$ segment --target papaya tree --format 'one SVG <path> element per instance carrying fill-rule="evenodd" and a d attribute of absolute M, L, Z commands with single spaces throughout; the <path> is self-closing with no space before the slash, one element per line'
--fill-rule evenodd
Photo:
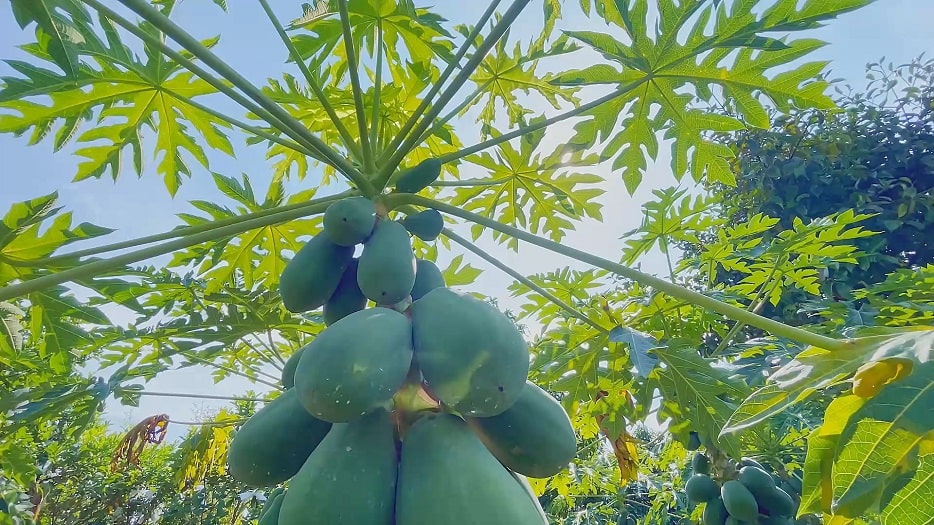
<path fill-rule="evenodd" d="M 0 90 L 0 131 L 73 152 L 75 180 L 148 174 L 141 159 L 152 154 L 167 191 L 174 196 L 187 178 L 210 176 L 226 201 L 195 200 L 175 230 L 102 245 L 110 229 L 73 221 L 51 194 L 12 206 L 0 231 L 0 301 L 6 304 L 4 358 L 19 367 L 17 323 L 27 322 L 40 343 L 37 355 L 65 373 L 76 369 L 76 355 L 113 371 L 108 378 L 17 388 L 0 427 L 3 436 L 75 403 L 94 411 L 109 396 L 131 405 L 149 394 L 142 382 L 179 366 L 211 366 L 217 380 L 236 374 L 279 394 L 239 428 L 226 458 L 233 477 L 255 486 L 286 486 L 267 511 L 279 523 L 489 523 L 547 523 L 538 495 L 588 481 L 574 468 L 581 442 L 611 442 L 621 483 L 638 479 L 638 442 L 631 425 L 653 415 L 687 449 L 705 448 L 684 488 L 692 515 L 709 523 L 735 520 L 780 523 L 815 513 L 845 521 L 879 516 L 886 523 L 930 521 L 931 422 L 924 409 L 932 397 L 931 330 L 921 327 L 790 326 L 756 313 L 756 305 L 782 287 L 813 289 L 813 276 L 829 263 L 851 263 L 853 241 L 874 234 L 858 225 L 866 217 L 850 211 L 794 224 L 766 243 L 762 235 L 776 220 L 764 215 L 720 227 L 720 235 L 695 262 L 708 277 L 725 268 L 750 274 L 734 287 L 688 278 L 672 265 L 665 278 L 638 271 L 632 264 L 640 253 L 668 240 L 671 230 L 648 229 L 614 262 L 561 242 L 583 220 L 601 220 L 602 167 L 634 193 L 665 142 L 674 176 L 705 184 L 732 183 L 731 152 L 712 135 L 771 126 L 769 111 L 832 107 L 822 61 L 799 62 L 824 44 L 805 33 L 870 0 L 508 2 L 492 1 L 470 20 L 452 21 L 410 0 L 321 0 L 294 11 L 257 0 L 289 69 L 264 81 L 244 77 L 234 57 L 220 57 L 217 37 L 200 39 L 180 25 L 182 7 L 172 0 L 11 0 L 12 17 L 37 36 Z M 786 471 L 744 456 L 744 447 L 767 439 L 765 427 L 807 405 L 825 413 L 822 425 L 808 435 L 799 497 Z M 726 335 L 740 324 L 762 329 L 784 353 L 777 366 L 738 374 L 737 355 L 698 350 L 708 333 Z M 467 252 L 511 277 L 528 306 L 512 318 L 468 290 L 478 270 L 464 262 Z M 525 244 L 549 250 L 585 268 L 529 277 L 481 247 L 480 240 L 508 251 Z M 707 203 L 669 192 L 646 209 L 647 225 L 692 224 Z M 249 148 L 263 148 L 271 177 L 225 175 L 211 167 Z M 676 492 L 650 489 L 660 503 L 642 517 L 663 522 Z M 135 320 L 127 326 L 116 323 L 102 309 L 120 308 Z M 545 328 L 534 337 L 515 326 L 524 318 Z M 714 110 L 725 99 L 738 109 L 731 117 Z M 801 429 L 769 426 L 783 440 Z M 137 265 L 164 256 L 161 267 Z M 516 36 L 534 22 L 531 39 Z M 298 444 L 287 430 L 307 432 Z"/>

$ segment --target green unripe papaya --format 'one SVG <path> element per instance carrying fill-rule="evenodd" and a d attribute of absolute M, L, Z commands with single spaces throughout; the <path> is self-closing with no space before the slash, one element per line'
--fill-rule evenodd
<path fill-rule="evenodd" d="M 423 259 L 417 259 L 416 264 L 416 279 L 410 295 L 413 301 L 417 300 L 433 289 L 445 287 L 446 285 L 443 274 L 436 264 L 431 261 Z"/>
<path fill-rule="evenodd" d="M 695 431 L 691 431 L 689 435 L 689 440 L 686 446 L 687 450 L 692 451 L 699 449 L 702 444 L 699 434 Z"/>
<path fill-rule="evenodd" d="M 739 463 L 738 469 L 743 468 L 741 467 L 748 466 L 755 467 L 766 472 L 766 468 L 762 464 L 751 458 L 743 457 Z"/>
<path fill-rule="evenodd" d="M 714 480 L 704 474 L 695 474 L 688 479 L 685 485 L 685 490 L 690 502 L 695 504 L 708 502 L 717 498 L 720 493 L 720 489 Z"/>
<path fill-rule="evenodd" d="M 323 316 L 327 327 L 350 314 L 365 309 L 367 298 L 360 289 L 357 280 L 359 259 L 352 259 L 343 274 L 336 290 L 324 305 Z"/>
<path fill-rule="evenodd" d="M 281 384 L 287 389 L 294 387 L 294 375 L 297 366 L 305 347 L 301 347 L 290 356 L 286 361 L 283 367 L 281 375 Z"/>
<path fill-rule="evenodd" d="M 769 516 L 761 519 L 760 518 L 759 525 L 793 525 L 794 521 L 791 517 L 783 516 Z"/>
<path fill-rule="evenodd" d="M 291 478 L 322 440 L 331 428 L 331 424 L 314 417 L 307 412 L 298 401 L 295 389 L 289 389 L 251 416 L 235 434 L 228 450 L 227 462 L 231 476 L 245 484 L 258 487 L 275 485 Z"/>
<path fill-rule="evenodd" d="M 413 303 L 410 309 L 416 357 L 423 374 L 426 389 L 437 399 L 468 417 L 490 417 L 502 413 L 516 401 L 525 386 L 529 368 L 528 346 L 518 329 L 508 317 L 487 303 L 467 294 L 459 293 L 447 288 L 436 288 Z"/>
<path fill-rule="evenodd" d="M 417 193 L 437 180 L 440 177 L 442 166 L 441 160 L 435 158 L 431 158 L 423 161 L 400 175 L 396 181 L 395 188 L 397 192 L 406 193 Z"/>
<path fill-rule="evenodd" d="M 774 481 L 770 475 L 762 469 L 752 466 L 745 466 L 739 470 L 739 472 L 737 480 L 741 483 L 751 492 L 757 496 L 762 493 L 769 492 L 776 488 Z"/>
<path fill-rule="evenodd" d="M 372 201 L 364 197 L 349 197 L 336 202 L 327 207 L 323 217 L 323 229 L 331 241 L 337 245 L 352 247 L 365 241 L 372 233 L 376 220 L 376 208 Z"/>
<path fill-rule="evenodd" d="M 744 521 L 755 521 L 758 516 L 758 505 L 754 496 L 745 486 L 738 481 L 735 480 L 725 481 L 721 488 L 721 496 L 727 510 L 731 517 Z"/>
<path fill-rule="evenodd" d="M 695 474 L 705 474 L 705 475 L 710 473 L 711 463 L 709 457 L 705 454 L 701 452 L 697 452 L 692 459 L 692 469 Z"/>
<path fill-rule="evenodd" d="M 577 453 L 576 435 L 566 411 L 551 395 L 533 383 L 528 381 L 514 404 L 504 412 L 495 416 L 483 418 L 467 418 L 468 425 L 473 429 L 496 458 L 511 471 L 534 478 L 549 478 L 567 467 Z"/>
<path fill-rule="evenodd" d="M 425 241 L 433 241 L 440 235 L 444 227 L 444 222 L 443 218 L 439 212 L 433 209 L 429 209 L 409 215 L 408 215 L 400 222 L 409 233 Z"/>
<path fill-rule="evenodd" d="M 416 271 L 416 259 L 412 250 L 408 233 L 399 222 L 384 220 L 377 224 L 373 233 L 364 245 L 363 251 L 359 259 L 357 274 L 358 285 L 365 296 L 379 305 L 394 305 L 409 296 L 415 283 Z"/>
<path fill-rule="evenodd" d="M 398 456 L 394 436 L 394 427 L 388 412 L 381 408 L 355 421 L 335 425 L 333 430 L 290 482 L 279 515 L 278 525 L 392 525 L 398 469 Z"/>
<path fill-rule="evenodd" d="M 259 518 L 262 518 L 268 511 L 272 505 L 276 498 L 284 492 L 284 487 L 277 487 L 269 493 L 263 506 L 259 514 Z"/>
<path fill-rule="evenodd" d="M 409 429 L 403 439 L 396 502 L 395 524 L 404 525 L 500 525 L 543 525 L 547 524 L 525 490 L 515 479 L 487 450 L 479 439 L 460 418 L 449 414 L 435 413 L 420 417 Z"/>
<path fill-rule="evenodd" d="M 774 488 L 771 490 L 760 493 L 754 493 L 760 509 L 766 514 L 770 516 L 793 516 L 796 512 L 796 506 L 791 496 L 780 488 Z"/>
<path fill-rule="evenodd" d="M 336 245 L 328 239 L 326 234 L 320 233 L 303 246 L 287 264 L 280 278 L 279 289 L 283 303 L 287 310 L 294 313 L 301 313 L 321 307 L 335 291 L 343 273 L 353 256 L 353 248 Z"/>
<path fill-rule="evenodd" d="M 789 475 L 788 483 L 795 494 L 801 494 L 803 487 L 802 480 L 794 474 Z"/>
<path fill-rule="evenodd" d="M 728 517 L 728 513 L 721 498 L 717 497 L 707 503 L 702 515 L 702 521 L 704 525 L 724 525 Z"/>
<path fill-rule="evenodd" d="M 261 514 L 258 525 L 277 525 L 279 521 L 279 516 L 282 504 L 284 498 L 284 494 L 280 492 L 273 497 L 271 501 L 267 500 L 269 504 L 267 508 L 264 508 L 264 512 Z"/>
<path fill-rule="evenodd" d="M 728 516 L 725 522 L 725 525 L 745 525 L 744 521 L 740 520 L 733 516 Z"/>
<path fill-rule="evenodd" d="M 525 476 L 514 472 L 509 472 L 516 480 L 524 490 L 529 497 L 529 499 L 538 512 L 543 524 L 549 523 L 548 516 L 541 504 L 533 488 Z"/>
<path fill-rule="evenodd" d="M 295 388 L 300 402 L 312 416 L 335 423 L 351 421 L 371 410 L 390 401 L 405 379 L 410 369 L 413 355 L 412 340 L 412 325 L 405 315 L 387 308 L 377 307 L 352 313 L 328 327 L 306 346 L 295 372 Z"/>

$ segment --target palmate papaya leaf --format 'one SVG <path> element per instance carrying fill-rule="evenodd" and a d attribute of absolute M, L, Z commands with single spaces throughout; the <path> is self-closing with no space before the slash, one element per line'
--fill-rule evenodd
<path fill-rule="evenodd" d="M 179 490 L 183 491 L 203 483 L 206 477 L 212 474 L 222 475 L 226 474 L 226 457 L 236 424 L 241 423 L 241 418 L 225 410 L 221 410 L 210 423 L 202 426 L 187 437 L 180 446 L 181 462 L 175 472 L 175 482 Z"/>
<path fill-rule="evenodd" d="M 761 96 L 783 111 L 793 106 L 829 108 L 834 104 L 824 93 L 828 84 L 822 80 L 808 82 L 824 70 L 825 62 L 811 62 L 789 69 L 789 63 L 821 47 L 824 43 L 811 39 L 781 41 L 764 35 L 768 33 L 796 31 L 818 27 L 821 22 L 867 4 L 872 0 L 808 0 L 798 9 L 798 0 L 718 2 L 677 2 L 673 0 L 630 0 L 595 3 L 597 15 L 623 31 L 626 38 L 618 39 L 606 32 L 566 31 L 569 36 L 589 46 L 613 64 L 603 63 L 559 75 L 553 82 L 567 86 L 612 85 L 629 88 L 625 93 L 584 114 L 589 118 L 577 125 L 573 142 L 585 148 L 601 143 L 603 158 L 613 158 L 613 168 L 620 170 L 630 194 L 638 187 L 646 168 L 646 157 L 658 158 L 658 133 L 673 139 L 672 169 L 679 178 L 689 171 L 694 179 L 730 183 L 734 179 L 726 158 L 733 156 L 729 149 L 706 139 L 707 134 L 738 130 L 746 125 L 760 127 L 769 125 Z M 705 107 L 716 106 L 720 94 L 733 102 L 742 120 L 705 111 Z M 651 3 L 658 16 L 657 24 L 649 25 L 647 18 Z M 776 67 L 785 70 L 770 78 Z M 589 14 L 590 1 L 581 3 Z"/>
<path fill-rule="evenodd" d="M 723 431 L 723 435 L 734 433 L 754 426 L 798 403 L 802 402 L 819 390 L 842 382 L 865 363 L 893 357 L 907 358 L 919 363 L 930 362 L 934 348 L 934 328 L 917 326 L 897 330 L 889 330 L 887 334 L 862 337 L 853 340 L 845 349 L 834 351 L 811 346 L 802 352 L 772 375 L 770 383 L 754 392 L 736 409 Z"/>
<path fill-rule="evenodd" d="M 11 0 L 13 14 L 20 28 L 24 29 L 33 22 L 37 23 L 36 36 L 39 45 L 62 70 L 66 77 L 73 78 L 77 77 L 80 65 L 76 45 L 84 42 L 84 35 L 91 21 L 89 14 L 81 3 L 75 0 Z"/>
<path fill-rule="evenodd" d="M 658 341 L 650 335 L 628 327 L 618 326 L 610 330 L 609 339 L 612 342 L 623 343 L 627 345 L 629 352 L 629 357 L 636 370 L 637 375 L 643 378 L 647 378 L 658 364 L 658 358 L 651 354 L 654 349 L 659 347 Z"/>
<path fill-rule="evenodd" d="M 182 182 L 182 177 L 193 175 L 187 159 L 193 159 L 207 168 L 208 159 L 203 146 L 233 155 L 232 146 L 223 130 L 230 127 L 228 123 L 190 104 L 190 100 L 217 92 L 212 87 L 157 51 L 146 46 L 144 56 L 139 57 L 123 42 L 112 22 L 102 17 L 99 21 L 104 38 L 89 28 L 82 32 L 83 42 L 74 45 L 77 55 L 89 58 L 79 64 L 74 75 L 64 76 L 32 64 L 16 61 L 7 63 L 22 76 L 3 79 L 4 86 L 0 93 L 0 132 L 18 135 L 31 132 L 30 145 L 51 138 L 56 151 L 72 141 L 95 144 L 78 148 L 74 153 L 87 159 L 79 165 L 75 180 L 99 178 L 108 173 L 116 180 L 124 166 L 124 154 L 129 148 L 133 170 L 140 176 L 144 170 L 142 134 L 149 129 L 155 133 L 154 156 L 162 156 L 156 168 L 173 196 Z M 157 37 L 162 37 L 152 26 L 142 23 L 140 28 Z M 41 59 L 48 59 L 41 49 L 32 49 L 32 54 Z M 49 103 L 30 101 L 34 97 L 48 97 Z M 203 42 L 209 47 L 216 43 L 216 39 Z"/>
<path fill-rule="evenodd" d="M 562 34 L 548 47 L 544 38 L 550 33 L 544 32 L 525 49 L 517 42 L 510 53 L 508 46 L 509 30 L 503 37 L 496 43 L 471 76 L 470 81 L 476 84 L 479 95 L 462 108 L 461 115 L 476 105 L 483 105 L 476 120 L 482 124 L 483 133 L 490 133 L 490 124 L 499 120 L 498 113 L 505 106 L 509 125 L 521 125 L 534 111 L 522 105 L 518 97 L 519 92 L 525 95 L 532 93 L 539 95 L 555 109 L 560 109 L 562 102 L 578 105 L 580 101 L 573 95 L 580 89 L 573 86 L 561 86 L 552 82 L 556 77 L 555 73 L 537 71 L 541 59 L 556 57 L 578 50 L 579 46 Z M 462 25 L 459 30 L 466 38 L 472 29 Z"/>
<path fill-rule="evenodd" d="M 213 293 L 230 284 L 237 278 L 243 279 L 245 288 L 250 289 L 259 283 L 274 290 L 286 263 L 286 251 L 297 252 L 303 244 L 298 238 L 318 233 L 320 226 L 320 217 L 294 220 L 249 231 L 234 237 L 201 244 L 175 253 L 169 266 L 178 267 L 196 264 L 196 275 L 205 282 L 207 293 Z M 234 209 L 209 201 L 197 200 L 190 203 L 197 209 L 207 215 L 180 214 L 180 218 L 188 225 L 201 225 L 213 221 L 228 219 L 246 213 L 253 213 L 286 205 L 310 200 L 316 192 L 316 187 L 285 197 L 283 178 L 273 178 L 262 199 L 255 195 L 248 176 L 242 175 L 241 180 L 214 173 L 214 180 L 217 187 L 236 204 Z"/>
<path fill-rule="evenodd" d="M 94 335 L 91 331 L 92 325 L 103 326 L 111 325 L 111 321 L 103 312 L 80 301 L 64 286 L 56 286 L 29 295 L 29 326 L 30 338 L 36 349 L 40 358 L 47 360 L 48 364 L 55 373 L 64 374 L 71 370 L 74 360 L 84 357 L 81 352 L 86 350 L 87 346 L 94 341 Z"/>
<path fill-rule="evenodd" d="M 560 241 L 567 231 L 574 229 L 574 220 L 586 217 L 602 220 L 601 206 L 596 199 L 605 191 L 594 186 L 603 180 L 597 175 L 570 171 L 575 167 L 592 165 L 595 161 L 592 155 L 585 156 L 581 152 L 556 150 L 546 155 L 539 151 L 544 135 L 544 129 L 523 136 L 518 150 L 507 142 L 501 143 L 493 154 L 485 152 L 466 159 L 489 171 L 489 177 L 467 180 L 459 183 L 451 200 L 451 204 L 516 227 L 529 230 L 536 235 L 540 232 L 555 241 Z M 518 250 L 518 239 L 493 231 L 494 238 L 514 250 Z M 471 229 L 474 241 L 484 232 L 484 227 L 476 225 Z"/>
<path fill-rule="evenodd" d="M 605 285 L 600 279 L 606 274 L 601 270 L 576 271 L 566 267 L 556 271 L 528 276 L 529 280 L 571 306 L 575 306 L 592 320 L 604 321 L 607 327 L 611 327 L 612 323 L 600 308 L 592 306 L 591 292 Z M 519 319 L 532 318 L 547 326 L 556 321 L 566 318 L 569 314 L 545 297 L 530 289 L 523 283 L 517 281 L 508 286 L 512 297 L 523 297 L 524 301 L 519 313 Z"/>
<path fill-rule="evenodd" d="M 473 283 L 482 272 L 482 270 L 475 268 L 468 263 L 463 262 L 464 254 L 459 254 L 454 257 L 446 268 L 442 270 L 442 274 L 447 287 L 461 286 L 465 286 Z"/>
<path fill-rule="evenodd" d="M 656 381 L 664 397 L 660 413 L 660 419 L 671 419 L 670 431 L 675 434 L 685 435 L 692 430 L 702 434 L 732 456 L 739 456 L 741 449 L 738 437 L 731 435 L 717 437 L 736 407 L 727 399 L 744 399 L 748 394 L 749 388 L 743 383 L 731 377 L 729 369 L 714 366 L 714 361 L 700 357 L 692 346 L 675 345 L 656 348 L 652 351 L 665 366 L 654 368 L 649 377 Z"/>
<path fill-rule="evenodd" d="M 934 454 L 929 453 L 920 457 L 918 467 L 913 476 L 908 483 L 899 488 L 881 514 L 882 525 L 921 525 L 934 521 Z"/>

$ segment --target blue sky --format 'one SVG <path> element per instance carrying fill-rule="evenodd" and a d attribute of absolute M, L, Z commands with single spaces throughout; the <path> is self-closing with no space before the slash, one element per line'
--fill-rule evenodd
<path fill-rule="evenodd" d="M 175 213 L 192 210 L 186 202 L 193 199 L 209 199 L 217 195 L 208 173 L 193 164 L 194 179 L 187 179 L 173 200 L 150 166 L 141 179 L 125 172 L 115 184 L 110 178 L 71 183 L 77 161 L 68 150 L 53 154 L 49 143 L 27 148 L 25 139 L 4 135 L 0 137 L 0 213 L 12 203 L 59 190 L 62 204 L 74 212 L 76 222 L 87 221 L 119 230 L 108 240 L 122 240 L 164 231 L 176 225 Z M 865 9 L 846 15 L 807 35 L 827 41 L 829 45 L 808 58 L 830 60 L 832 75 L 860 88 L 863 84 L 865 63 L 884 57 L 897 63 L 908 61 L 922 52 L 934 50 L 934 32 L 930 28 L 930 20 L 934 20 L 934 3 L 930 0 L 879 0 Z M 256 2 L 230 2 L 230 12 L 226 15 L 205 0 L 188 0 L 178 8 L 176 22 L 201 37 L 222 35 L 215 52 L 235 66 L 240 73 L 259 84 L 282 71 L 283 47 Z M 651 196 L 651 190 L 676 184 L 667 167 L 667 159 L 661 159 L 632 198 L 624 190 L 618 176 L 607 169 L 599 171 L 608 178 L 603 224 L 588 221 L 566 238 L 566 244 L 615 260 L 623 243 L 618 236 L 641 223 L 640 204 Z M 144 398 L 142 407 L 134 409 L 110 403 L 106 416 L 117 425 L 131 424 L 150 414 L 168 412 L 174 419 L 191 420 L 199 411 L 219 404 L 161 398 Z M 151 390 L 197 392 L 229 395 L 241 392 L 246 385 L 234 379 L 215 386 L 203 368 L 170 373 L 146 386 Z M 212 170 L 229 175 L 250 174 L 256 188 L 264 187 L 270 176 L 260 147 L 243 148 L 236 141 L 238 158 L 234 159 L 221 155 L 212 155 Z M 523 246 L 517 255 L 485 244 L 504 261 L 526 274 L 549 271 L 569 264 L 568 260 L 536 248 Z M 25 58 L 15 47 L 30 40 L 31 32 L 23 33 L 14 22 L 8 4 L 0 8 L 0 58 Z M 437 10 L 452 21 L 473 23 L 485 7 L 483 2 L 436 0 Z M 493 270 L 484 272 L 475 289 L 501 299 L 504 305 L 515 306 L 506 289 L 511 280 Z M 521 36 L 525 41 L 540 22 L 539 2 L 533 2 L 513 31 L 513 37 Z M 288 20 L 300 14 L 300 0 L 274 2 L 281 19 Z M 658 253 L 644 259 L 643 268 L 651 272 L 664 266 Z M 567 25 L 576 29 L 596 29 L 574 16 Z M 473 265 L 486 269 L 484 262 L 465 255 Z M 0 63 L 0 75 L 10 75 L 10 67 Z M 464 140 L 469 142 L 471 126 L 467 125 Z M 567 67 L 581 67 L 580 63 L 571 62 Z"/>

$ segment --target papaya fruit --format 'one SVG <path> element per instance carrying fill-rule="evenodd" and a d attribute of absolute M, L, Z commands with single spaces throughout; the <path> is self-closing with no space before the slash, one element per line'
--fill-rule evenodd
<path fill-rule="evenodd" d="M 277 525 L 279 520 L 279 516 L 284 495 L 283 493 L 278 493 L 270 500 L 266 500 L 269 504 L 267 508 L 264 508 L 264 512 L 261 514 L 258 525 Z"/>
<path fill-rule="evenodd" d="M 723 503 L 722 498 L 718 497 L 707 502 L 707 503 L 702 515 L 702 521 L 704 525 L 724 525 L 728 517 L 728 513 Z"/>
<path fill-rule="evenodd" d="M 517 400 L 525 386 L 529 368 L 528 346 L 518 329 L 509 318 L 489 304 L 472 296 L 445 288 L 436 288 L 412 303 L 410 310 L 416 358 L 423 375 L 426 390 L 435 398 L 464 415 L 471 417 L 491 417 L 504 412 Z"/>
<path fill-rule="evenodd" d="M 793 516 L 796 512 L 796 506 L 791 496 L 786 492 L 779 488 L 775 487 L 771 490 L 762 492 L 763 493 L 754 493 L 759 507 L 763 514 L 770 516 Z"/>
<path fill-rule="evenodd" d="M 510 473 L 525 491 L 533 505 L 534 505 L 543 523 L 548 523 L 548 517 L 539 500 L 533 488 L 525 476 L 511 471 Z"/>
<path fill-rule="evenodd" d="M 766 471 L 766 468 L 762 464 L 751 458 L 747 457 L 742 457 L 738 463 L 737 470 L 738 470 L 745 466 L 750 466 L 755 467 L 763 471 Z"/>
<path fill-rule="evenodd" d="M 483 418 L 467 418 L 468 425 L 477 433 L 481 440 L 498 460 L 511 471 L 534 478 L 545 478 L 553 476 L 565 468 L 574 458 L 577 452 L 576 436 L 570 420 L 564 408 L 552 396 L 532 382 L 527 381 L 516 401 L 505 411 L 495 416 Z"/>
<path fill-rule="evenodd" d="M 759 494 L 769 492 L 776 488 L 775 482 L 769 474 L 762 469 L 754 466 L 744 466 L 739 471 L 737 480 L 745 486 L 753 495 L 758 496 Z"/>
<path fill-rule="evenodd" d="M 359 259 L 354 258 L 345 270 L 335 291 L 323 306 L 323 315 L 326 326 L 330 325 L 352 313 L 365 309 L 367 298 L 360 289 L 357 280 L 357 272 Z"/>
<path fill-rule="evenodd" d="M 709 458 L 705 453 L 697 452 L 692 459 L 692 469 L 695 474 L 705 474 L 705 475 L 710 473 L 711 463 Z"/>
<path fill-rule="evenodd" d="M 279 290 L 282 301 L 287 310 L 294 313 L 301 313 L 321 307 L 335 291 L 343 273 L 353 256 L 354 249 L 350 247 L 340 246 L 331 242 L 325 234 L 319 233 L 303 246 L 287 264 L 280 277 Z"/>
<path fill-rule="evenodd" d="M 372 201 L 364 197 L 349 197 L 336 202 L 328 206 L 323 216 L 323 231 L 333 243 L 342 246 L 352 247 L 365 241 L 372 233 L 376 220 L 376 208 Z"/>
<path fill-rule="evenodd" d="M 423 161 L 402 173 L 396 180 L 395 185 L 395 191 L 403 193 L 417 193 L 434 182 L 440 177 L 442 167 L 442 163 L 439 159 L 431 158 Z"/>
<path fill-rule="evenodd" d="M 752 493 L 741 483 L 735 480 L 730 480 L 723 483 L 721 490 L 721 497 L 728 512 L 731 517 L 742 521 L 756 521 L 758 517 L 758 505 L 756 500 Z"/>
<path fill-rule="evenodd" d="M 725 522 L 725 525 L 745 525 L 745 521 L 737 519 L 736 517 L 732 516 L 728 516 Z"/>
<path fill-rule="evenodd" d="M 264 504 L 259 513 L 259 518 L 261 519 L 271 507 L 277 496 L 281 495 L 285 491 L 284 487 L 275 487 L 268 495 Z"/>
<path fill-rule="evenodd" d="M 444 279 L 443 274 L 436 264 L 431 261 L 424 259 L 417 259 L 416 264 L 416 278 L 410 295 L 413 301 L 417 300 L 433 289 L 446 286 Z"/>
<path fill-rule="evenodd" d="M 331 423 L 312 417 L 299 402 L 295 388 L 286 391 L 252 415 L 234 435 L 228 451 L 227 462 L 231 476 L 248 485 L 258 487 L 275 485 L 291 478 L 331 429 Z"/>
<path fill-rule="evenodd" d="M 402 219 L 401 223 L 409 233 L 425 241 L 433 241 L 440 235 L 444 227 L 444 221 L 440 213 L 433 209 L 429 209 L 409 215 Z"/>
<path fill-rule="evenodd" d="M 687 450 L 692 451 L 699 449 L 702 443 L 699 434 L 695 431 L 691 431 L 689 435 L 689 439 L 686 446 Z"/>
<path fill-rule="evenodd" d="M 416 262 L 407 231 L 399 222 L 384 220 L 377 224 L 372 235 L 364 245 L 363 251 L 359 259 L 357 274 L 358 285 L 365 296 L 379 305 L 394 305 L 409 296 L 415 283 L 416 269 Z"/>
<path fill-rule="evenodd" d="M 432 413 L 421 417 L 412 424 L 403 439 L 396 499 L 395 523 L 402 525 L 476 525 L 480 524 L 547 525 L 526 491 L 515 479 L 487 450 L 481 441 L 459 417 L 443 413 Z"/>
<path fill-rule="evenodd" d="M 320 419 L 336 423 L 346 422 L 357 418 L 371 409 L 390 401 L 407 376 L 413 356 L 411 323 L 405 315 L 387 308 L 377 307 L 352 313 L 328 327 L 306 346 L 295 372 L 295 389 L 300 402 L 310 414 Z"/>
<path fill-rule="evenodd" d="M 761 518 L 758 525 L 793 525 L 794 521 L 791 517 L 783 516 L 768 516 L 770 517 Z"/>
<path fill-rule="evenodd" d="M 378 409 L 353 422 L 337 424 L 290 482 L 280 510 L 278 525 L 392 525 L 398 470 L 398 457 L 394 434 L 394 428 L 390 415 L 386 410 Z"/>
<path fill-rule="evenodd" d="M 294 378 L 295 370 L 302 355 L 305 347 L 301 347 L 292 354 L 286 361 L 283 367 L 281 375 L 281 384 L 287 389 L 294 387 Z"/>
<path fill-rule="evenodd" d="M 688 480 L 685 485 L 685 491 L 690 502 L 694 504 L 705 503 L 716 499 L 720 494 L 720 488 L 715 481 L 705 474 L 694 474 Z"/>

